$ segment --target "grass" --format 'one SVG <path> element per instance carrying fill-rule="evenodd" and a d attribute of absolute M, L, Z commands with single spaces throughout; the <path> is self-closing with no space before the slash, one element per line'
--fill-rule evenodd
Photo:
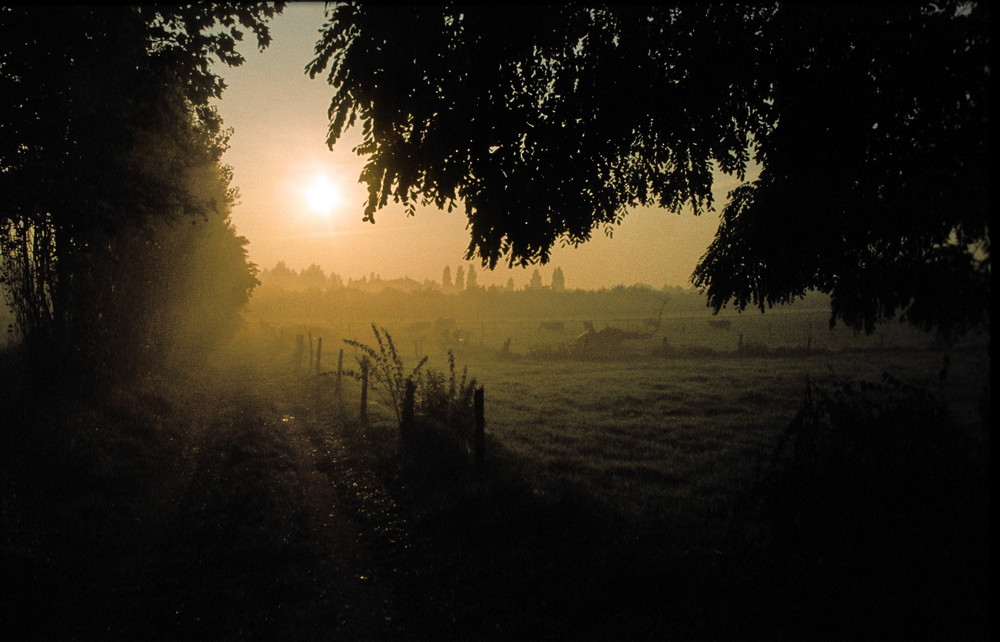
<path fill-rule="evenodd" d="M 411 528 L 433 542 L 441 557 L 457 563 L 424 575 L 431 584 L 492 588 L 489 599 L 508 605 L 503 626 L 489 634 L 577 637 L 745 636 L 748 631 L 778 637 L 895 635 L 902 631 L 920 638 L 921 629 L 900 619 L 899 613 L 915 614 L 912 608 L 876 613 L 851 602 L 854 596 L 893 588 L 879 581 L 858 592 L 859 568 L 837 581 L 810 569 L 817 561 L 808 554 L 792 559 L 791 549 L 747 548 L 756 539 L 738 523 L 747 493 L 757 485 L 778 439 L 802 407 L 807 380 L 829 386 L 844 379 L 877 381 L 886 370 L 951 400 L 962 431 L 980 437 L 975 398 L 983 361 L 982 352 L 953 353 L 949 374 L 940 379 L 943 353 L 923 350 L 867 351 L 747 359 L 734 355 L 702 359 L 541 360 L 524 358 L 498 361 L 470 350 L 466 362 L 486 388 L 491 470 L 485 479 L 449 477 L 446 484 L 429 484 L 434 474 L 399 459 L 391 448 L 381 453 L 383 476 L 409 512 Z M 464 624 L 451 622 L 458 637 L 484 634 L 476 625 L 491 608 L 478 599 Z M 969 586 L 953 590 L 951 595 L 984 596 L 973 571 Z M 956 629 L 977 634 L 981 619 L 971 618 Z M 984 538 L 973 535 L 972 557 L 982 554 Z M 938 589 L 915 581 L 922 600 Z M 547 606 L 538 610 L 519 601 L 518 594 Z M 923 618 L 923 631 L 947 632 Z M 727 623 L 701 619 L 729 613 Z M 790 555 L 787 565 L 775 565 L 775 556 Z M 810 573 L 827 581 L 826 587 L 809 580 Z M 462 610 L 449 601 L 446 616 Z M 924 607 L 924 613 L 942 614 L 942 609 Z M 846 609 L 833 621 L 825 621 L 839 609 Z M 681 612 L 661 607 L 672 602 Z M 431 627 L 434 636 L 447 631 Z"/>
<path fill-rule="evenodd" d="M 855 351 L 769 352 L 765 358 L 743 358 L 702 321 L 691 344 L 672 340 L 679 353 L 658 353 L 655 340 L 612 355 L 531 359 L 522 344 L 532 340 L 538 355 L 567 337 L 537 340 L 537 323 L 505 321 L 458 345 L 433 343 L 427 367 L 446 373 L 448 348 L 486 390 L 487 458 L 484 470 L 402 450 L 396 410 L 370 397 L 369 422 L 358 421 L 357 383 L 316 376 L 292 365 L 296 327 L 266 341 L 243 337 L 243 345 L 200 374 L 171 374 L 90 400 L 20 388 L 8 362 L 2 400 L 23 430 L 4 433 L 2 558 L 4 563 L 5 630 L 17 637 L 194 638 L 535 638 L 590 639 L 890 637 L 987 637 L 988 531 L 972 529 L 963 542 L 962 573 L 935 573 L 936 587 L 921 580 L 921 570 L 941 569 L 935 558 L 905 573 L 910 607 L 870 599 L 880 588 L 892 593 L 892 579 L 867 580 L 856 571 L 825 568 L 808 538 L 778 546 L 749 507 L 748 495 L 764 478 L 773 448 L 802 407 L 807 380 L 829 387 L 842 379 L 879 381 L 884 370 L 945 398 L 959 427 L 988 452 L 981 405 L 989 360 L 984 351 L 951 350 L 947 375 L 940 378 L 944 354 L 915 340 L 909 349 L 880 350 L 862 342 Z M 433 340 L 393 332 L 397 348 Z M 341 335 L 318 325 L 311 330 L 332 347 Z M 988 519 L 988 508 L 971 504 L 962 519 Z M 504 359 L 497 356 L 509 336 L 513 347 Z M 337 360 L 328 347 L 323 358 L 327 368 Z"/>

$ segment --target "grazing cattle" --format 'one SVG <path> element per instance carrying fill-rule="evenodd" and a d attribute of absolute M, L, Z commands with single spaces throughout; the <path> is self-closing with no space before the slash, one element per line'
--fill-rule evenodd
<path fill-rule="evenodd" d="M 709 326 L 716 329 L 727 330 L 731 327 L 731 321 L 727 320 L 708 320 Z"/>
<path fill-rule="evenodd" d="M 554 322 L 542 322 L 540 326 L 542 330 L 555 331 L 564 331 L 565 327 L 564 322 L 558 321 Z"/>

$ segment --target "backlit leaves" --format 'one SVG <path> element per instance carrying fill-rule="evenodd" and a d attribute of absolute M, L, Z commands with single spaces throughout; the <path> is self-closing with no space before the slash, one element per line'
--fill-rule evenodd
<path fill-rule="evenodd" d="M 916 267 L 936 266 L 981 288 L 989 271 L 985 136 L 988 108 L 988 8 L 975 3 L 949 2 L 932 5 L 807 6 L 710 4 L 511 7 L 454 4 L 399 6 L 341 3 L 332 4 L 309 74 L 326 74 L 333 90 L 327 143 L 332 146 L 357 121 L 362 125 L 362 143 L 354 150 L 369 158 L 361 178 L 369 186 L 368 221 L 389 202 L 463 208 L 469 221 L 468 258 L 479 257 L 485 265 L 545 263 L 554 244 L 584 243 L 595 229 L 610 230 L 630 209 L 644 204 L 699 214 L 713 209 L 713 179 L 718 171 L 746 181 L 751 166 L 763 168 L 752 186 L 733 193 L 717 237 L 692 279 L 706 290 L 712 306 L 769 307 L 815 288 L 834 295 L 834 317 L 860 328 L 912 308 L 939 328 L 964 325 L 942 307 L 917 297 L 936 296 L 907 282 Z M 971 261 L 969 251 L 943 260 L 930 250 L 955 237 L 959 246 L 986 247 L 986 260 Z"/>

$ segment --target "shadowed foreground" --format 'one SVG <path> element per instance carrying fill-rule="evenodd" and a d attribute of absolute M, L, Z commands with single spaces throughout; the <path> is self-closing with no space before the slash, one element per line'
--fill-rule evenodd
<path fill-rule="evenodd" d="M 4 448 L 2 565 L 3 629 L 9 638 L 107 638 L 184 639 L 251 638 L 653 638 L 988 637 L 986 565 L 979 566 L 988 536 L 983 504 L 972 498 L 945 539 L 894 532 L 900 545 L 885 547 L 886 537 L 868 543 L 864 530 L 850 548 L 823 548 L 822 539 L 759 539 L 752 518 L 734 522 L 728 537 L 678 549 L 675 524 L 652 521 L 627 527 L 573 487 L 535 487 L 520 475 L 516 459 L 493 441 L 486 468 L 479 472 L 433 455 L 403 458 L 393 436 L 358 423 L 352 395 L 319 388 L 316 377 L 264 374 L 244 362 L 194 376 L 150 380 L 94 401 L 67 401 L 71 396 L 33 398 L 11 380 L 4 406 L 14 409 Z M 930 545 L 946 541 L 955 548 L 922 551 L 914 542 Z"/>

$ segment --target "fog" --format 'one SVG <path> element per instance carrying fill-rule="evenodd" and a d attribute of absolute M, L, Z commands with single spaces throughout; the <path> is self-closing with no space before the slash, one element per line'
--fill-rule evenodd
<path fill-rule="evenodd" d="M 0 324 L 0 630 L 9 639 L 989 639 L 990 589 L 991 277 L 987 164 L 989 11 L 979 4 L 749 7 L 739 5 L 547 7 L 268 3 L 252 5 L 0 6 Z"/>

